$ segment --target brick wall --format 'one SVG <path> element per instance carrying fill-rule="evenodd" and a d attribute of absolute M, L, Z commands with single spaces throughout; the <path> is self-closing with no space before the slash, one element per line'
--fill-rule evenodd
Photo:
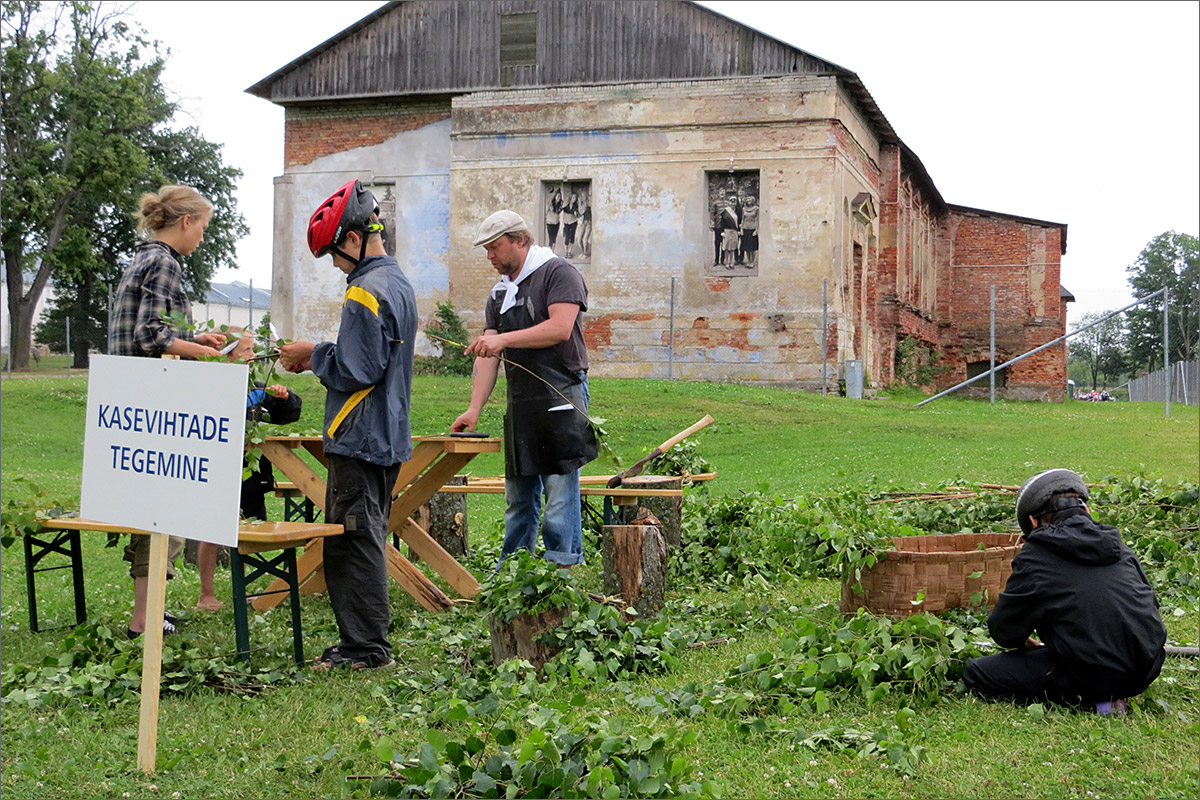
<path fill-rule="evenodd" d="M 944 222 L 944 237 L 953 243 L 951 278 L 950 321 L 958 338 L 953 350 L 955 369 L 944 377 L 946 383 L 966 378 L 966 363 L 988 360 L 990 347 L 991 288 L 996 287 L 996 361 L 1001 364 L 1064 334 L 1066 313 L 1060 300 L 1061 229 L 1053 224 L 958 209 L 951 211 Z M 1005 396 L 1014 399 L 1062 399 L 1066 378 L 1066 347 L 1062 342 L 1007 369 Z"/>
<path fill-rule="evenodd" d="M 361 147 L 380 144 L 401 132 L 414 130 L 450 117 L 450 101 L 414 101 L 406 103 L 360 103 L 286 108 L 285 118 L 285 169 L 308 164 L 321 157 Z"/>

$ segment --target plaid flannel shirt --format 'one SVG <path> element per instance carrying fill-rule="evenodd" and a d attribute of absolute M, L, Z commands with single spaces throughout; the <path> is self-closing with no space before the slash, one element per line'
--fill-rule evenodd
<path fill-rule="evenodd" d="M 182 312 L 191 323 L 190 302 L 182 285 L 182 270 L 177 252 L 163 242 L 155 240 L 138 245 L 131 265 L 124 272 L 116 293 L 110 319 L 111 355 L 158 357 L 179 337 L 189 341 L 193 339 L 192 331 L 174 331 L 161 320 L 162 313 Z"/>

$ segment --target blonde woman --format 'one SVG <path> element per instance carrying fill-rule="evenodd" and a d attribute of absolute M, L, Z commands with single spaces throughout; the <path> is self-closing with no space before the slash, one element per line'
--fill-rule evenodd
<path fill-rule="evenodd" d="M 190 321 L 190 303 L 183 287 L 181 257 L 192 254 L 201 243 L 213 211 L 213 205 L 191 186 L 169 185 L 142 196 L 137 221 L 139 230 L 148 236 L 148 240 L 139 245 L 118 286 L 109 320 L 111 355 L 158 358 L 165 354 L 188 358 L 219 356 L 226 337 L 216 333 L 194 334 L 187 330 L 175 330 L 162 320 L 163 314 L 180 313 Z M 127 633 L 131 639 L 144 632 L 148 584 L 149 536 L 132 534 L 123 558 L 130 563 L 130 575 L 134 582 L 134 607 Z M 174 576 L 174 564 L 183 548 L 183 540 L 172 537 L 168 551 L 168 579 Z M 167 614 L 162 623 L 165 633 L 175 633 L 177 618 Z"/>

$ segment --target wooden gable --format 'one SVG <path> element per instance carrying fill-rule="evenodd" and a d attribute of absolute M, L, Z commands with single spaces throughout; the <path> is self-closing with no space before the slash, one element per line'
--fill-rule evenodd
<path fill-rule="evenodd" d="M 348 99 L 375 99 L 454 94 L 510 87 L 557 86 L 833 72 L 854 79 L 853 73 L 693 3 L 675 0 L 402 0 L 386 5 L 246 90 L 280 105 Z"/>

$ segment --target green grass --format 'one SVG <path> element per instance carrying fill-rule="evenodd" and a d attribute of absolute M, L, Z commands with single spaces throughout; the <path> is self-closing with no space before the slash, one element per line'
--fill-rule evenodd
<path fill-rule="evenodd" d="M 862 402 L 744 386 L 601 379 L 592 382 L 592 413 L 606 419 L 610 445 L 628 467 L 654 446 L 708 413 L 718 421 L 695 438 L 720 477 L 698 490 L 722 495 L 758 489 L 785 496 L 881 482 L 918 490 L 956 479 L 1016 485 L 1040 469 L 1061 465 L 1079 470 L 1090 480 L 1139 473 L 1173 482 L 1197 480 L 1198 409 L 1174 405 L 1167 420 L 1159 403 L 985 403 L 949 398 L 915 409 L 916 393 Z M 910 779 L 854 752 L 797 747 L 773 736 L 746 736 L 717 718 L 656 720 L 630 706 L 625 695 L 722 678 L 748 654 L 771 649 L 776 633 L 754 628 L 727 645 L 690 652 L 677 670 L 616 686 L 605 683 L 588 689 L 589 708 L 629 721 L 692 728 L 700 735 L 684 754 L 706 775 L 722 779 L 729 797 L 1092 797 L 1197 797 L 1197 677 L 1195 661 L 1172 659 L 1133 715 L 1117 720 L 1051 709 L 1042 718 L 1020 708 L 952 696 L 917 711 L 928 759 Z M 162 697 L 156 775 L 144 777 L 135 770 L 137 700 L 72 702 L 29 710 L 9 704 L 1 717 L 0 794 L 6 797 L 318 797 L 365 796 L 367 783 L 341 777 L 379 773 L 379 762 L 358 747 L 378 729 L 392 733 L 400 751 L 414 750 L 426 731 L 395 722 L 391 688 L 397 677 L 425 673 L 451 656 L 421 639 L 429 632 L 469 630 L 476 621 L 469 606 L 441 616 L 429 615 L 393 584 L 391 597 L 400 670 L 393 674 L 307 676 L 245 699 L 207 689 Z M 86 380 L 31 378 L 0 382 L 0 487 L 5 503 L 28 493 L 23 477 L 69 505 L 78 501 Z M 21 553 L 16 545 L 0 561 L 0 668 L 57 660 L 69 630 L 29 633 Z M 132 597 L 123 562 L 100 535 L 88 534 L 84 555 L 90 619 L 123 631 Z M 420 376 L 413 383 L 413 433 L 444 433 L 467 401 L 467 379 Z M 835 618 L 838 588 L 832 580 L 807 580 L 745 589 L 748 601 L 828 620 Z M 870 707 L 857 700 L 839 702 L 826 714 L 770 723 L 813 730 L 832 727 L 886 729 L 901 701 L 890 696 Z M 251 616 L 254 665 L 286 671 L 291 644 L 286 610 Z M 475 495 L 470 500 L 471 543 L 485 552 L 468 564 L 482 578 L 501 536 L 500 499 Z M 227 653 L 234 648 L 229 608 L 190 620 L 184 634 L 206 653 Z M 311 657 L 336 638 L 336 627 L 325 598 L 304 598 L 305 647 Z M 39 575 L 39 610 L 45 624 L 71 619 L 67 575 Z M 297 429 L 320 427 L 324 394 L 311 376 L 287 378 L 307 402 Z M 1200 620 L 1193 605 L 1165 615 L 1172 642 L 1196 644 Z M 187 566 L 168 587 L 168 608 L 189 608 L 199 592 L 196 572 Z M 576 578 L 585 588 L 600 590 L 599 559 L 592 553 Z M 476 475 L 499 475 L 503 469 L 500 455 L 485 455 L 470 464 Z M 503 410 L 494 403 L 485 410 L 479 429 L 499 435 Z M 218 571 L 218 596 L 229 602 L 228 573 Z M 563 700 L 579 690 L 565 685 L 547 697 Z M 588 473 L 611 473 L 614 466 L 593 464 Z M 700 592 L 704 599 L 730 599 L 712 592 Z"/>

